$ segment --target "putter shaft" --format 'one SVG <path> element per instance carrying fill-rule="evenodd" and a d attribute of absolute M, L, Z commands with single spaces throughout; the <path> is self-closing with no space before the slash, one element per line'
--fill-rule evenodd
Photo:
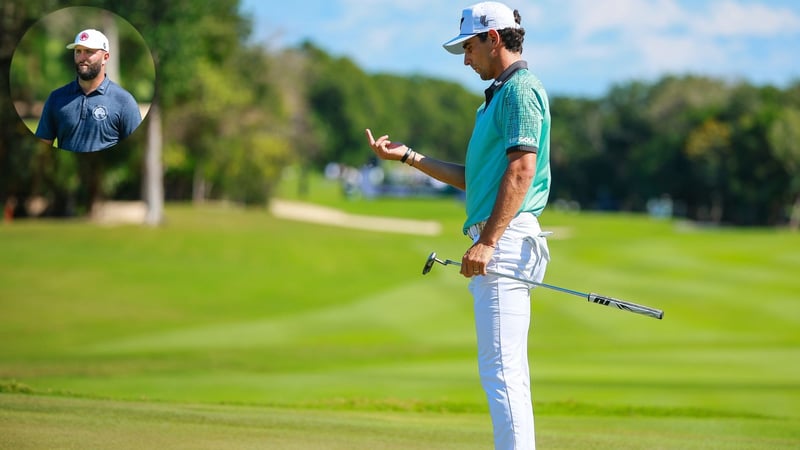
<path fill-rule="evenodd" d="M 663 311 L 658 309 L 592 293 L 585 293 L 561 287 L 538 282 L 508 274 L 491 271 L 487 271 L 487 274 L 510 279 L 531 285 L 541 287 L 584 298 L 590 302 L 606 306 L 615 307 L 619 309 L 659 319 L 663 319 Z M 435 262 L 446 266 L 451 265 L 459 266 L 463 265 L 459 262 L 448 259 L 443 260 L 436 257 L 435 251 L 429 257 L 423 270 L 423 275 L 428 273 Z"/>
<path fill-rule="evenodd" d="M 487 271 L 487 274 L 503 277 L 528 284 L 534 285 L 582 297 L 588 298 L 588 294 L 544 283 L 541 283 L 507 274 L 501 273 L 494 271 Z M 463 264 L 459 262 L 447 259 L 443 261 L 443 260 L 434 257 L 434 261 L 435 261 L 443 265 L 454 265 L 459 267 Z"/>

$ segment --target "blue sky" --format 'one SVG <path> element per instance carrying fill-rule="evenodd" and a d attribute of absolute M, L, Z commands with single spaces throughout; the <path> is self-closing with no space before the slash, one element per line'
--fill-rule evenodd
<path fill-rule="evenodd" d="M 519 10 L 526 33 L 523 57 L 553 95 L 603 96 L 613 84 L 635 80 L 652 81 L 666 74 L 695 74 L 783 87 L 800 77 L 800 0 L 709 0 L 508 0 L 506 4 Z M 367 72 L 386 72 L 400 75 L 419 74 L 456 81 L 477 93 L 487 86 L 472 70 L 463 65 L 463 58 L 446 52 L 440 45 L 457 34 L 462 9 L 475 1 L 433 0 L 302 0 L 271 2 L 260 0 L 243 0 L 241 10 L 254 19 L 253 38 L 275 48 L 293 46 L 307 38 L 334 56 L 348 56 Z"/>

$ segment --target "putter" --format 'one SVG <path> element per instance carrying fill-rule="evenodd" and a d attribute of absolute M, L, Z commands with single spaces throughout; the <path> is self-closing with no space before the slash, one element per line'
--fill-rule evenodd
<path fill-rule="evenodd" d="M 585 293 L 552 285 L 537 282 L 507 274 L 487 270 L 487 274 L 510 279 L 531 285 L 541 287 L 584 298 L 586 298 L 589 302 L 611 307 L 655 318 L 659 320 L 663 318 L 663 311 L 658 309 L 592 293 Z M 460 262 L 455 261 L 448 259 L 443 260 L 436 257 L 436 253 L 432 251 L 425 264 L 422 273 L 424 275 L 430 272 L 434 264 L 437 263 L 447 266 L 448 265 L 461 266 Z"/>

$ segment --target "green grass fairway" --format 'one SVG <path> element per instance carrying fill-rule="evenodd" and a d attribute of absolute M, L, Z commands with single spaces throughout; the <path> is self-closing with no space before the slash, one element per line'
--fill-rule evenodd
<path fill-rule="evenodd" d="M 197 404 L 141 402 L 13 395 L 2 395 L 0 399 L 0 449 L 78 448 L 83 449 L 171 449 L 202 450 L 276 449 L 287 450 L 326 449 L 331 450 L 423 450 L 427 449 L 484 450 L 491 447 L 490 429 L 484 414 L 470 413 L 457 414 L 326 410 Z M 797 438 L 791 422 L 778 419 L 705 418 L 665 417 L 660 418 L 544 415 L 537 419 L 537 445 L 545 449 L 590 449 L 594 448 L 633 449 L 729 449 L 750 450 L 796 448 Z"/>
<path fill-rule="evenodd" d="M 456 268 L 438 266 L 424 278 L 420 272 L 430 251 L 457 260 L 469 243 L 459 232 L 463 206 L 454 200 L 383 200 L 346 202 L 331 196 L 317 201 L 355 213 L 440 220 L 446 232 L 436 237 L 344 229 L 276 219 L 263 209 L 169 205 L 166 225 L 156 229 L 132 226 L 105 227 L 78 221 L 20 221 L 0 228 L 0 449 L 65 448 L 485 449 L 491 446 L 491 428 L 475 365 L 471 298 Z M 545 229 L 555 230 L 546 282 L 577 290 L 594 292 L 665 309 L 663 321 L 592 304 L 571 295 L 535 289 L 530 348 L 538 444 L 543 449 L 800 449 L 800 235 L 778 230 L 707 229 L 631 215 L 565 214 L 549 211 L 541 218 Z"/>

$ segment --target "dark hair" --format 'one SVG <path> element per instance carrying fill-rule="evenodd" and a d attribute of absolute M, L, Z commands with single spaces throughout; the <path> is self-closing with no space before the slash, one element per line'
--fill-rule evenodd
<path fill-rule="evenodd" d="M 511 52 L 522 53 L 525 30 L 522 28 L 504 28 L 506 29 L 497 30 L 505 47 Z M 518 10 L 514 10 L 515 22 L 519 25 L 521 25 L 521 17 Z M 481 42 L 485 42 L 488 36 L 488 32 L 484 32 L 477 35 Z"/>

